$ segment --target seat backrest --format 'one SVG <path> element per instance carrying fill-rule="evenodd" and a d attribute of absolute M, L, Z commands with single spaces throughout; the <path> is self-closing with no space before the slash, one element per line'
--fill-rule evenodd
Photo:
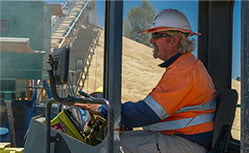
<path fill-rule="evenodd" d="M 217 104 L 215 116 L 214 125 L 214 129 L 212 145 L 212 150 L 215 152 L 220 152 L 218 153 L 225 152 L 226 152 L 229 138 L 230 140 L 231 134 L 231 129 L 235 115 L 236 106 L 238 97 L 238 94 L 236 90 L 232 89 L 222 89 L 217 91 Z"/>

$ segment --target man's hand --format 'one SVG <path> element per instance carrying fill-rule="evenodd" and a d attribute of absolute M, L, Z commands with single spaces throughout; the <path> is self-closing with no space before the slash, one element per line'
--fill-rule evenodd
<path fill-rule="evenodd" d="M 75 103 L 74 106 L 77 106 L 85 110 L 87 110 L 92 113 L 95 114 L 99 114 L 98 110 L 98 106 L 99 108 L 100 104 L 89 104 Z"/>

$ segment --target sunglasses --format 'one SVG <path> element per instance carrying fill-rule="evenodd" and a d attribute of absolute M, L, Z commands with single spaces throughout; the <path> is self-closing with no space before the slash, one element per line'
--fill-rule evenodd
<path fill-rule="evenodd" d="M 171 35 L 164 33 L 154 32 L 156 33 L 152 33 L 152 38 L 156 40 L 161 38 L 164 37 L 173 37 Z"/>

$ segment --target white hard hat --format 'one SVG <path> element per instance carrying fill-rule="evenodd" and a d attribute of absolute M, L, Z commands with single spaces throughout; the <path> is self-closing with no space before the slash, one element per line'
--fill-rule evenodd
<path fill-rule="evenodd" d="M 200 35 L 200 33 L 196 33 L 192 31 L 188 20 L 186 16 L 182 13 L 179 11 L 175 9 L 165 9 L 161 11 L 160 12 L 157 16 L 156 15 L 151 26 L 151 28 L 141 32 L 142 33 L 150 33 L 163 31 L 167 31 L 171 30 L 185 32 L 183 33 L 187 33 L 190 35 Z"/>

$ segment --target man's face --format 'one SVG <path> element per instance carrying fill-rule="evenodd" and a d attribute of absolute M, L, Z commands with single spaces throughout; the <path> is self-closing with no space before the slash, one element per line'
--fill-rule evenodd
<path fill-rule="evenodd" d="M 164 61 L 168 59 L 170 57 L 168 57 L 169 55 L 167 54 L 170 49 L 169 42 L 170 44 L 171 38 L 172 36 L 166 33 L 162 33 L 156 32 L 157 33 L 152 33 L 152 36 L 150 42 L 153 46 L 154 50 L 153 48 L 153 56 L 154 58 L 158 58 Z"/>

